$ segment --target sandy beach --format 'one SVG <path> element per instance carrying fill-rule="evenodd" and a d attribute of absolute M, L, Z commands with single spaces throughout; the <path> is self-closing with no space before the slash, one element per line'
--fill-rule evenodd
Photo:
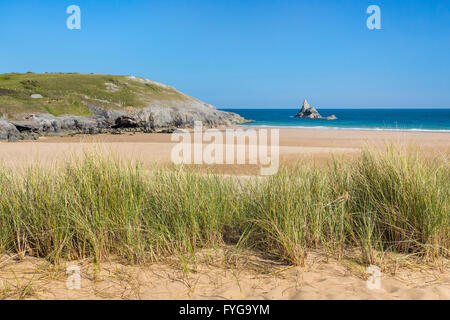
<path fill-rule="evenodd" d="M 280 165 L 287 165 L 306 160 L 321 163 L 328 160 L 333 156 L 354 157 L 365 146 L 372 148 L 385 148 L 388 144 L 393 143 L 397 146 L 412 147 L 420 150 L 425 155 L 450 154 L 450 133 L 418 132 L 371 131 L 320 129 L 280 129 Z M 78 135 L 71 137 L 41 137 L 36 141 L 22 141 L 14 143 L 0 142 L 0 161 L 10 165 L 20 165 L 28 163 L 36 163 L 47 164 L 61 161 L 76 154 L 80 155 L 85 150 L 95 147 L 114 154 L 123 159 L 130 160 L 137 159 L 149 166 L 154 165 L 171 165 L 171 151 L 177 142 L 171 142 L 171 134 L 153 134 L 133 133 L 135 134 L 111 135 Z M 257 174 L 257 167 L 250 165 L 206 165 L 202 168 L 211 169 L 219 173 L 242 174 Z"/>
<path fill-rule="evenodd" d="M 81 290 L 67 290 L 64 265 L 55 268 L 42 259 L 16 255 L 0 257 L 0 298 L 51 299 L 450 299 L 450 265 L 446 259 L 428 264 L 415 264 L 401 256 L 395 257 L 390 268 L 382 271 L 382 288 L 370 291 L 366 285 L 368 275 L 363 267 L 351 259 L 337 260 L 322 250 L 310 251 L 304 266 L 294 267 L 275 262 L 253 255 L 233 255 L 232 249 L 222 248 L 204 252 L 196 265 L 189 265 L 186 271 L 177 259 L 147 266 L 131 266 L 114 261 L 103 263 L 99 271 L 88 261 L 77 261 L 69 263 L 81 266 L 82 286 Z M 300 161 L 325 162 L 335 156 L 354 157 L 366 145 L 372 148 L 382 148 L 388 143 L 418 148 L 426 155 L 450 155 L 450 134 L 444 133 L 298 129 L 280 129 L 280 154 L 281 164 L 287 165 Z M 175 143 L 170 141 L 170 134 L 126 134 L 122 135 L 75 136 L 71 137 L 42 137 L 37 141 L 23 141 L 14 143 L 0 142 L 0 160 L 8 165 L 20 166 L 29 163 L 53 163 L 70 157 L 94 146 L 114 153 L 125 159 L 139 159 L 147 165 L 170 165 L 170 152 Z M 247 165 L 241 166 L 219 167 L 219 172 L 246 175 L 255 174 L 255 169 Z M 30 288 L 23 296 L 24 288 Z"/>
<path fill-rule="evenodd" d="M 424 299 L 450 299 L 450 265 L 444 261 L 427 265 L 419 265 L 402 262 L 402 258 L 398 256 L 397 267 L 382 270 L 380 289 L 369 289 L 367 283 L 369 276 L 363 267 L 351 260 L 337 260 L 318 250 L 310 250 L 304 267 L 294 267 L 273 262 L 251 254 L 245 255 L 234 255 L 232 249 L 203 250 L 197 264 L 188 266 L 187 271 L 179 261 L 175 260 L 143 266 L 132 266 L 114 261 L 102 263 L 100 269 L 88 261 L 73 261 L 56 267 L 41 259 L 26 257 L 20 260 L 15 256 L 0 256 L 0 299 L 177 299 L 200 300 L 204 299 L 223 300 L 233 299 L 256 300 L 276 299 L 287 300 L 337 299 L 341 300 L 368 299 L 372 300 L 385 299 L 419 300 Z M 65 271 L 68 265 L 75 265 L 80 268 L 81 286 L 79 290 L 68 290 L 66 285 L 67 275 Z"/>

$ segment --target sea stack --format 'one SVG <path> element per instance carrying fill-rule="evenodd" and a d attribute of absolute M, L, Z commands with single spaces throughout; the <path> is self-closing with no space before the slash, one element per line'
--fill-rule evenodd
<path fill-rule="evenodd" d="M 335 115 L 330 116 L 325 118 L 320 115 L 318 111 L 314 107 L 310 106 L 306 99 L 305 99 L 303 103 L 302 107 L 300 111 L 296 116 L 295 114 L 295 118 L 315 119 L 322 119 L 333 120 L 337 119 Z"/>
<path fill-rule="evenodd" d="M 303 103 L 302 107 L 300 111 L 295 117 L 298 118 L 320 119 L 323 118 L 315 108 L 310 106 L 306 99 L 305 99 Z"/>

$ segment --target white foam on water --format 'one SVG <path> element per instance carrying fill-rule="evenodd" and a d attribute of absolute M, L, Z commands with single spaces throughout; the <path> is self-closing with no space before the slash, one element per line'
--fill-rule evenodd
<path fill-rule="evenodd" d="M 318 126 L 287 126 L 265 125 L 261 125 L 248 123 L 240 126 L 262 127 L 271 128 L 275 128 L 306 129 L 315 129 L 346 130 L 369 131 L 384 131 L 407 132 L 425 132 L 446 133 L 450 133 L 450 130 L 446 129 L 433 129 L 411 128 L 380 128 L 374 127 L 376 128 L 356 127 L 340 127 Z"/>

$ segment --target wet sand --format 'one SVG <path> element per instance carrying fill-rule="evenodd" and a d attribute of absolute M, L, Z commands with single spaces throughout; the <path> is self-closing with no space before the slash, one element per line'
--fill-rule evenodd
<path fill-rule="evenodd" d="M 450 133 L 414 132 L 371 131 L 306 129 L 280 129 L 280 164 L 290 164 L 304 160 L 321 162 L 329 160 L 333 156 L 355 157 L 365 145 L 371 148 L 384 148 L 386 144 L 393 143 L 397 146 L 402 146 L 418 148 L 425 154 L 432 154 L 441 153 L 450 155 Z M 14 143 L 0 142 L 0 162 L 10 165 L 20 165 L 28 163 L 53 163 L 82 154 L 85 150 L 94 148 L 113 153 L 121 158 L 131 160 L 138 159 L 146 165 L 171 165 L 171 152 L 176 143 L 171 141 L 171 134 L 137 134 L 109 135 L 78 135 L 71 137 L 42 137 L 37 141 L 22 141 Z M 246 174 L 255 174 L 257 167 L 250 165 L 238 165 L 224 165 L 202 166 L 227 173 Z"/>

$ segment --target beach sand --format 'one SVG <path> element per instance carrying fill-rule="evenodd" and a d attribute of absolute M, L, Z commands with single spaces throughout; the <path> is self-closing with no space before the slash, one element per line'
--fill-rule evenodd
<path fill-rule="evenodd" d="M 280 165 L 287 165 L 294 164 L 298 161 L 313 161 L 319 163 L 325 162 L 334 157 L 356 157 L 364 146 L 372 148 L 385 148 L 388 144 L 393 143 L 397 146 L 419 148 L 424 155 L 446 154 L 450 156 L 450 133 L 374 131 L 305 129 L 280 129 Z M 171 142 L 171 134 L 137 134 L 109 135 L 78 135 L 71 137 L 42 137 L 37 141 L 23 141 L 14 143 L 0 142 L 0 162 L 14 166 L 32 163 L 50 164 L 71 158 L 75 155 L 81 155 L 87 149 L 97 148 L 101 151 L 111 152 L 125 160 L 139 160 L 147 166 L 171 164 L 171 151 L 177 142 Z M 202 169 L 208 169 L 214 172 L 244 175 L 258 174 L 260 168 L 256 165 L 233 165 L 208 165 L 196 166 Z"/>
<path fill-rule="evenodd" d="M 429 265 L 417 265 L 411 264 L 382 270 L 380 288 L 370 290 L 367 285 L 368 276 L 364 267 L 349 260 L 337 261 L 320 251 L 310 250 L 304 267 L 287 266 L 249 254 L 233 255 L 232 248 L 226 249 L 203 251 L 196 265 L 188 265 L 185 269 L 179 261 L 152 264 L 147 266 L 132 266 L 116 262 L 105 262 L 99 267 L 87 261 L 74 261 L 56 267 L 41 259 L 26 257 L 20 260 L 13 256 L 0 256 L 0 299 L 156 299 L 208 299 L 217 300 L 236 299 L 259 300 L 272 299 L 291 300 L 338 299 L 450 299 L 450 267 L 447 261 Z M 66 282 L 68 276 L 65 271 L 68 265 L 80 267 L 81 281 L 80 289 L 68 290 Z"/>
<path fill-rule="evenodd" d="M 448 261 L 433 262 L 433 265 L 406 263 L 404 257 L 399 257 L 394 269 L 382 270 L 382 289 L 370 290 L 365 286 L 368 275 L 362 265 L 349 260 L 337 261 L 321 251 L 309 251 L 305 267 L 292 267 L 265 260 L 252 254 L 233 256 L 232 249 L 222 248 L 206 254 L 193 266 L 183 269 L 179 261 L 154 264 L 147 266 L 131 266 L 117 262 L 104 262 L 99 269 L 88 261 L 70 262 L 81 267 L 82 285 L 81 290 L 67 290 L 65 266 L 56 267 L 39 258 L 0 255 L 0 298 L 57 299 L 450 299 L 450 266 Z M 450 155 L 450 133 L 299 129 L 280 129 L 280 160 L 282 165 L 289 165 L 299 161 L 313 161 L 321 164 L 335 157 L 356 157 L 366 144 L 371 148 L 383 148 L 389 143 L 420 149 L 425 156 Z M 23 141 L 15 143 L 0 142 L 0 160 L 8 165 L 19 166 L 31 163 L 51 164 L 71 157 L 93 147 L 111 151 L 124 159 L 139 159 L 147 166 L 170 165 L 170 153 L 175 143 L 170 141 L 170 134 L 125 134 L 111 135 L 61 137 L 43 137 L 36 141 Z M 258 172 L 254 167 L 247 165 L 212 166 L 219 172 L 243 175 L 250 175 Z"/>

